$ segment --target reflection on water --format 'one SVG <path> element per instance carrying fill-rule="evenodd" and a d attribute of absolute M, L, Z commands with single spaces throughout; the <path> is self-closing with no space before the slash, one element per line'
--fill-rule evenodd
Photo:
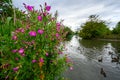
<path fill-rule="evenodd" d="M 65 72 L 65 77 L 69 78 L 71 80 L 120 80 L 120 58 L 119 60 L 120 54 L 119 50 L 120 48 L 120 42 L 111 42 L 107 41 L 91 40 L 83 40 L 81 39 L 77 36 L 73 36 L 71 40 L 72 41 L 66 42 L 65 43 L 66 48 L 67 50 L 63 52 L 67 54 L 68 54 L 71 59 L 72 59 L 73 63 L 73 68 L 75 68 L 71 71 L 69 70 Z"/>

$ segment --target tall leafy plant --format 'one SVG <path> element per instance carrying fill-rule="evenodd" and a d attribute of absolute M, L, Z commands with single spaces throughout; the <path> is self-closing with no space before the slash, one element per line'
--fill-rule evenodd
<path fill-rule="evenodd" d="M 34 6 L 32 6 L 24 4 L 25 7 L 28 12 L 26 16 L 25 15 L 26 20 L 22 21 L 23 20 L 18 20 L 18 21 L 15 25 L 21 26 L 14 31 L 11 31 L 11 36 L 5 44 L 6 46 L 0 51 L 1 57 L 0 61 L 1 63 L 1 74 L 0 72 L 1 79 L 8 79 L 13 80 L 11 79 L 20 80 L 51 80 L 58 79 L 60 75 L 66 68 L 72 66 L 68 57 L 62 53 L 64 46 L 64 45 L 60 43 L 65 39 L 65 32 L 64 27 L 60 21 L 59 23 L 54 15 L 53 17 L 50 13 L 51 6 L 47 5 L 47 3 L 45 3 L 44 7 L 40 6 L 40 10 L 34 10 Z"/>

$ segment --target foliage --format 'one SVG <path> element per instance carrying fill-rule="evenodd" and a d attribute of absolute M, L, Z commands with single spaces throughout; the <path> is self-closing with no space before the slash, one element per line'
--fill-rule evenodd
<path fill-rule="evenodd" d="M 103 37 L 111 32 L 110 31 L 109 28 L 108 30 L 106 23 L 104 22 L 106 21 L 100 20 L 98 15 L 93 15 L 89 16 L 89 17 L 88 21 L 81 26 L 83 28 L 80 30 L 80 34 L 79 35 L 84 39 L 89 39 Z"/>
<path fill-rule="evenodd" d="M 74 32 L 68 27 L 66 27 L 65 26 L 64 31 L 66 31 L 66 38 L 68 41 L 71 40 L 72 36 L 74 35 Z"/>
<path fill-rule="evenodd" d="M 110 30 L 108 35 L 104 35 L 104 38 L 102 39 L 110 39 L 114 40 L 118 39 L 119 41 L 120 37 L 120 34 L 118 34 L 114 33 L 114 29 L 112 30 Z"/>
<path fill-rule="evenodd" d="M 113 32 L 112 30 L 113 34 L 120 34 L 120 22 L 118 22 L 116 26 L 113 30 Z"/>
<path fill-rule="evenodd" d="M 28 12 L 28 14 L 24 14 L 23 12 L 23 18 L 19 19 L 16 19 L 15 25 L 11 20 L 12 18 L 10 17 L 9 16 L 5 23 L 1 28 L 0 26 L 0 58 L 1 65 L 0 63 L 0 72 L 1 80 L 3 79 L 7 80 L 5 79 L 13 80 L 11 79 L 20 80 L 51 80 L 58 79 L 61 73 L 68 67 L 72 68 L 71 67 L 71 64 L 69 59 L 66 54 L 65 56 L 62 52 L 64 47 L 65 46 L 60 43 L 63 41 L 64 41 L 66 35 L 65 32 L 63 24 L 61 22 L 57 22 L 57 21 L 56 17 L 49 13 L 51 6 L 47 5 L 47 3 L 45 3 L 44 9 L 40 4 L 41 9 L 39 11 L 35 10 L 34 11 L 34 7 L 29 5 L 24 4 L 25 7 Z"/>
<path fill-rule="evenodd" d="M 7 24 L 5 24 L 7 20 L 9 17 L 11 22 L 13 19 L 14 23 L 14 27 L 15 25 L 15 21 L 16 23 L 19 18 L 19 20 L 22 19 L 23 21 L 23 17 L 25 21 L 25 14 L 22 14 L 26 12 L 24 10 L 24 12 L 19 10 L 18 8 L 13 8 L 12 1 L 13 0 L 1 0 L 0 3 L 0 25 L 4 24 L 5 25 Z M 16 15 L 17 15 L 17 16 L 16 17 Z"/>
<path fill-rule="evenodd" d="M 1 18 L 5 20 L 1 20 L 0 23 L 0 33 L 1 37 L 6 36 L 6 37 L 10 37 L 11 35 L 11 31 L 16 30 L 14 29 L 18 28 L 22 26 L 21 22 L 23 22 L 21 21 L 25 22 L 26 16 L 26 14 L 22 14 L 24 13 L 20 11 L 17 9 L 13 9 L 15 10 L 15 14 L 18 16 L 14 17 L 13 16 L 9 17 L 1 16 L 3 17 Z"/>
<path fill-rule="evenodd" d="M 12 0 L 1 0 L 0 3 L 0 16 L 2 19 L 2 16 L 7 17 L 8 16 L 12 16 L 13 12 L 12 4 Z"/>

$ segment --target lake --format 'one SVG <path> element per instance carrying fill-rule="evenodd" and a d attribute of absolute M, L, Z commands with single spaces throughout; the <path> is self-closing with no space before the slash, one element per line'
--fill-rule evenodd
<path fill-rule="evenodd" d="M 70 79 L 71 80 L 120 80 L 120 58 L 119 60 L 120 54 L 120 42 L 118 41 L 112 41 L 96 40 L 83 40 L 79 37 L 77 36 L 73 36 L 71 40 L 69 41 L 64 42 L 65 46 L 66 46 L 66 50 L 63 52 L 66 54 L 70 57 L 73 63 L 73 70 L 67 70 L 64 75 L 65 77 Z"/>

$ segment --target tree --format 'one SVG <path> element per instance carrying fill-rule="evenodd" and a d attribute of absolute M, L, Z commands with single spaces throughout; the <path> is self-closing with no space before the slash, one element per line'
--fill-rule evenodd
<path fill-rule="evenodd" d="M 65 26 L 64 31 L 67 32 L 63 34 L 66 34 L 66 38 L 69 42 L 70 41 L 74 34 L 74 33 L 69 27 Z"/>
<path fill-rule="evenodd" d="M 109 30 L 110 31 L 107 27 L 106 22 L 102 20 L 100 20 L 98 15 L 90 15 L 88 21 L 81 26 L 82 29 L 80 31 L 80 36 L 85 39 L 89 39 L 103 37 L 108 34 Z"/>
<path fill-rule="evenodd" d="M 13 14 L 12 1 L 13 0 L 0 0 L 0 16 L 3 17 L 12 16 Z"/>
<path fill-rule="evenodd" d="M 116 25 L 117 26 L 113 29 L 112 33 L 113 31 L 113 34 L 120 34 L 120 20 Z"/>

